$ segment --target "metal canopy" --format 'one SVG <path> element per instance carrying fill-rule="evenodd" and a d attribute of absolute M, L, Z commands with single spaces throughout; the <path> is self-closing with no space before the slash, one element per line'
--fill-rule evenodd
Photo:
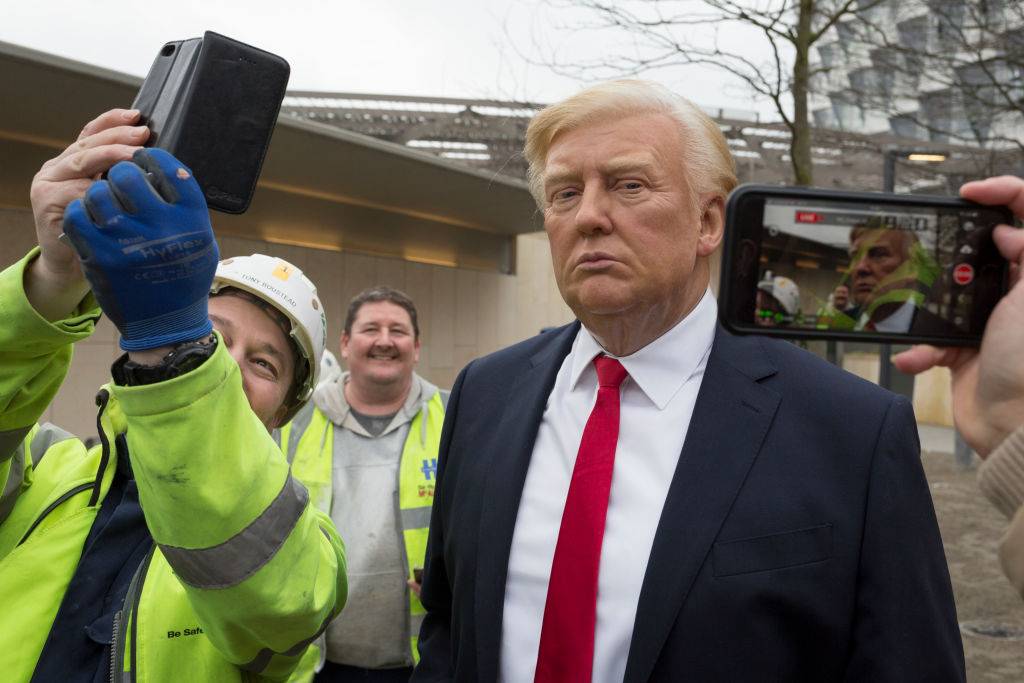
<path fill-rule="evenodd" d="M 276 129 L 251 210 L 241 216 L 214 215 L 218 233 L 334 249 L 347 249 L 441 264 L 510 271 L 513 253 L 512 236 L 541 229 L 540 218 L 525 182 L 463 165 L 406 147 L 326 125 L 282 115 Z M 30 181 L 42 163 L 74 140 L 83 124 L 108 108 L 130 106 L 141 79 L 0 41 L 0 74 L 4 103 L 0 113 L 0 204 L 10 207 L 27 207 Z"/>
<path fill-rule="evenodd" d="M 545 105 L 537 103 L 336 92 L 291 91 L 281 111 L 297 120 L 312 121 L 392 142 L 495 173 L 525 179 L 526 167 L 522 154 L 528 120 Z M 863 190 L 881 190 L 884 152 L 894 149 L 940 152 L 948 157 L 942 164 L 902 162 L 897 175 L 898 190 L 923 193 L 951 193 L 966 179 L 1016 170 L 1020 157 L 1010 152 L 985 150 L 966 146 L 924 142 L 885 134 L 867 135 L 821 128 L 812 131 L 812 152 L 816 186 Z M 733 153 L 741 182 L 792 184 L 792 174 L 789 152 L 790 132 L 785 123 L 765 121 L 730 110 L 708 109 L 704 110 L 717 121 Z"/>

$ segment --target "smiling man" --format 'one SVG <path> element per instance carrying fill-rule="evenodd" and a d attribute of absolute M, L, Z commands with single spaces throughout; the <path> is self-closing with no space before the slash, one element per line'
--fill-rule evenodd
<path fill-rule="evenodd" d="M 314 393 L 314 401 L 281 431 L 280 439 L 296 474 L 310 486 L 313 501 L 333 518 L 348 547 L 349 601 L 345 610 L 327 631 L 327 662 L 317 681 L 408 681 L 423 611 L 418 596 L 435 481 L 436 461 L 448 392 L 443 392 L 415 373 L 421 345 L 416 307 L 404 293 L 381 285 L 360 293 L 350 302 L 339 349 L 349 371 L 323 382 Z"/>
<path fill-rule="evenodd" d="M 716 324 L 717 304 L 709 289 L 710 259 L 722 239 L 725 198 L 736 182 L 732 160 L 719 126 L 692 103 L 648 82 L 619 81 L 595 86 L 541 111 L 529 125 L 525 153 L 538 206 L 543 211 L 556 282 L 579 321 L 474 361 L 459 374 L 448 406 L 422 594 L 426 609 L 414 682 L 623 683 L 694 681 L 960 681 L 965 674 L 951 588 L 909 403 L 780 340 L 734 336 Z"/>

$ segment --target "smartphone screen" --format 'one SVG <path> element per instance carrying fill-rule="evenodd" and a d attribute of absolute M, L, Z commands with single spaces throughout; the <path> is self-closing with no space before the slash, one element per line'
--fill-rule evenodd
<path fill-rule="evenodd" d="M 953 199 L 770 188 L 745 187 L 730 197 L 727 213 L 727 255 L 723 265 L 723 288 L 730 290 L 722 309 L 727 325 L 739 331 L 762 332 L 783 336 L 973 344 L 979 341 L 989 314 L 1005 290 L 1006 264 L 991 238 L 995 225 L 1013 222 L 1005 207 L 985 207 Z"/>

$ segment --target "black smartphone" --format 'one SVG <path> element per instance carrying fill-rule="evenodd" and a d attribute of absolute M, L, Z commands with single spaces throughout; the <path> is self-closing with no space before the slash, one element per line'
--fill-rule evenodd
<path fill-rule="evenodd" d="M 243 213 L 250 204 L 285 93 L 290 71 L 288 63 L 278 56 L 213 32 L 208 31 L 200 38 L 169 42 L 162 47 L 136 97 L 133 108 L 140 110 L 142 123 L 152 130 L 146 145 L 166 149 L 189 167 L 203 190 L 210 208 L 229 213 Z"/>
<path fill-rule="evenodd" d="M 726 228 L 719 297 L 721 323 L 734 332 L 766 334 L 791 338 L 824 339 L 969 346 L 979 344 L 990 313 L 1007 289 L 1008 265 L 993 243 L 992 232 L 997 224 L 1013 224 L 1013 216 L 1007 207 L 984 206 L 953 198 L 748 185 L 739 186 L 726 202 Z"/>
<path fill-rule="evenodd" d="M 423 568 L 419 567 L 413 567 L 413 576 L 416 583 L 422 584 L 423 580 Z"/>

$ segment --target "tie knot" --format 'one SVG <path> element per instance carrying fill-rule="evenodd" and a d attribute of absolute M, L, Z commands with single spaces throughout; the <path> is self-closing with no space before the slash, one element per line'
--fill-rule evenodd
<path fill-rule="evenodd" d="M 605 355 L 601 355 L 594 358 L 594 363 L 598 378 L 599 386 L 617 389 L 625 379 L 628 373 L 618 360 Z"/>

